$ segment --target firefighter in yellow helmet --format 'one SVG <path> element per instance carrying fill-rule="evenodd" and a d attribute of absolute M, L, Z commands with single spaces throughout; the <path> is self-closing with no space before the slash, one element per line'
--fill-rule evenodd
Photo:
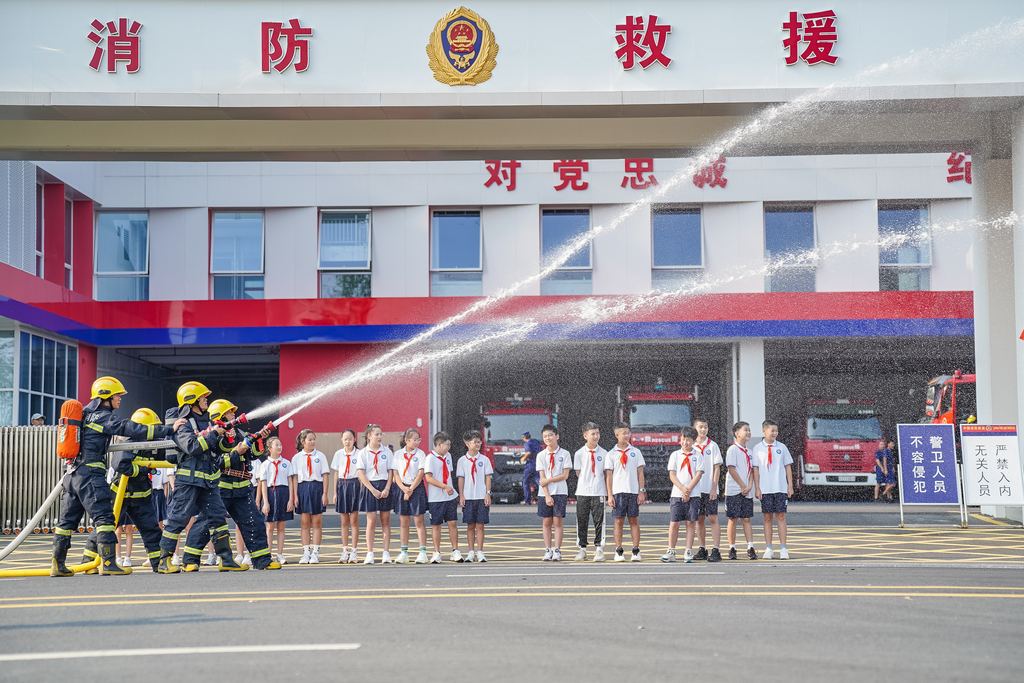
<path fill-rule="evenodd" d="M 106 481 L 108 446 L 115 435 L 137 440 L 169 438 L 173 433 L 175 427 L 160 425 L 142 425 L 114 414 L 127 391 L 120 381 L 112 377 L 102 377 L 93 382 L 90 402 L 83 409 L 80 452 L 67 466 L 68 471 L 65 475 L 60 521 L 55 528 L 51 576 L 69 576 L 73 574 L 65 565 L 72 533 L 85 511 L 96 523 L 97 551 L 101 558 L 100 570 L 102 574 L 122 575 L 131 573 L 131 569 L 119 567 L 115 558 L 116 538 L 114 532 L 116 524 L 113 513 L 113 495 Z"/>
<path fill-rule="evenodd" d="M 198 517 L 196 527 L 200 521 L 206 524 L 213 540 L 221 571 L 242 571 L 248 568 L 237 563 L 233 556 L 226 519 L 227 513 L 220 492 L 221 470 L 240 465 L 248 448 L 245 442 L 239 443 L 224 453 L 218 447 L 219 439 L 227 432 L 224 428 L 212 423 L 207 412 L 210 390 L 200 382 L 190 381 L 180 387 L 177 394 L 179 408 L 169 410 L 164 419 L 186 420 L 184 426 L 176 433 L 175 440 L 180 451 L 175 476 L 175 492 L 164 528 L 157 571 L 164 574 L 177 572 L 181 569 L 170 562 L 181 533 L 194 515 Z M 202 547 L 194 548 L 185 544 L 183 565 L 186 572 L 197 571 L 199 567 L 198 560 Z"/>

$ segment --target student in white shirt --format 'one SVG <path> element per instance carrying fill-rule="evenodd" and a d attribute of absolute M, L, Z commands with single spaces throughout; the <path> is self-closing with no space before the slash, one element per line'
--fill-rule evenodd
<path fill-rule="evenodd" d="M 408 563 L 409 556 L 408 551 L 410 527 L 410 522 L 415 523 L 419 545 L 419 552 L 415 561 L 418 565 L 427 563 L 424 517 L 427 506 L 427 495 L 423 482 L 425 468 L 426 456 L 419 448 L 422 439 L 420 433 L 414 428 L 408 428 L 404 435 L 405 447 L 396 453 L 392 461 L 393 483 L 397 489 L 395 493 L 395 511 L 400 517 L 400 533 L 401 551 L 396 561 L 400 563 Z"/>
<path fill-rule="evenodd" d="M 339 564 L 354 564 L 357 560 L 356 550 L 359 536 L 359 500 L 362 487 L 357 474 L 357 463 L 358 451 L 356 447 L 357 437 L 353 429 L 345 429 L 342 433 L 342 447 L 336 451 L 330 468 L 337 472 L 336 495 L 335 507 L 341 518 L 341 530 L 343 549 Z M 351 546 L 349 544 L 351 530 Z"/>
<path fill-rule="evenodd" d="M 366 446 L 360 450 L 357 460 L 357 473 L 363 488 L 360 499 L 360 511 L 366 513 L 367 526 L 366 533 L 367 553 L 363 564 L 375 564 L 374 552 L 375 532 L 379 517 L 382 532 L 384 549 L 381 560 L 384 564 L 391 563 L 390 548 L 391 537 L 390 516 L 392 507 L 391 492 L 391 474 L 390 465 L 393 455 L 390 449 L 382 444 L 382 429 L 379 425 L 371 424 L 365 429 Z"/>
<path fill-rule="evenodd" d="M 603 552 L 605 504 L 607 493 L 605 474 L 608 453 L 599 445 L 600 433 L 599 426 L 592 422 L 586 422 L 582 428 L 586 444 L 575 453 L 573 468 L 576 473 L 578 482 L 576 492 L 576 513 L 579 551 L 574 560 L 582 561 L 587 559 L 588 536 L 590 520 L 593 519 L 595 554 L 594 561 L 599 562 L 605 560 Z"/>
<path fill-rule="evenodd" d="M 724 461 L 719 446 L 708 438 L 709 425 L 706 419 L 699 418 L 694 421 L 694 426 L 698 433 L 698 437 L 694 446 L 704 458 L 706 470 L 700 482 L 701 511 L 696 526 L 696 535 L 699 542 L 699 548 L 694 556 L 694 560 L 705 560 L 716 563 L 722 559 L 720 552 L 721 529 L 718 514 L 719 479 Z M 706 535 L 706 520 L 711 523 L 713 547 L 709 555 L 705 549 Z"/>
<path fill-rule="evenodd" d="M 298 451 L 291 460 L 293 471 L 297 478 L 297 510 L 300 514 L 303 553 L 300 564 L 318 564 L 320 546 L 322 539 L 322 516 L 328 502 L 329 468 L 327 456 L 315 448 L 316 435 L 312 430 L 303 429 L 295 440 Z"/>
<path fill-rule="evenodd" d="M 646 503 L 643 468 L 645 463 L 641 452 L 630 444 L 631 430 L 627 424 L 621 422 L 616 424 L 614 431 L 617 441 L 616 447 L 609 452 L 609 467 L 606 472 L 606 484 L 612 496 L 616 550 L 615 561 L 625 561 L 624 551 L 622 542 L 625 518 L 629 519 L 631 538 L 633 545 L 630 561 L 641 562 L 640 543 L 639 506 Z"/>
<path fill-rule="evenodd" d="M 763 559 L 773 560 L 772 538 L 773 534 L 773 519 L 777 522 L 780 542 L 780 560 L 790 559 L 786 545 L 787 531 L 786 514 L 788 497 L 793 495 L 792 465 L 794 461 L 787 447 L 777 440 L 778 432 L 778 424 L 771 420 L 765 420 L 762 424 L 764 440 L 753 448 L 753 469 L 755 497 L 761 502 L 761 507 L 764 518 L 764 533 L 766 546 Z"/>
<path fill-rule="evenodd" d="M 730 546 L 728 559 L 737 560 L 736 541 L 736 520 L 740 519 L 748 546 L 748 559 L 753 560 L 759 559 L 754 549 L 751 519 L 753 515 L 753 463 L 746 445 L 751 438 L 751 431 L 748 422 L 740 421 L 733 425 L 734 442 L 727 451 L 725 462 L 728 469 L 725 492 L 728 523 L 727 533 Z"/>
<path fill-rule="evenodd" d="M 273 536 L 276 527 L 277 539 L 277 562 L 283 566 L 287 561 L 283 552 L 286 522 L 294 518 L 293 512 L 296 502 L 296 487 L 295 476 L 290 462 L 282 458 L 283 444 L 277 436 L 270 436 L 266 442 L 269 458 L 259 467 L 260 495 L 262 502 L 262 511 L 266 517 L 268 547 L 273 547 Z"/>
<path fill-rule="evenodd" d="M 667 466 L 669 478 L 673 485 L 670 500 L 669 546 L 666 554 L 660 558 L 662 562 L 676 562 L 676 544 L 678 539 L 680 522 L 685 522 L 686 544 L 684 559 L 688 563 L 694 560 L 692 551 L 697 521 L 700 514 L 700 482 L 703 478 L 705 467 L 704 457 L 693 448 L 698 435 L 697 430 L 690 426 L 682 426 L 680 440 L 681 448 L 671 454 Z"/>
<path fill-rule="evenodd" d="M 459 548 L 457 523 L 458 495 L 454 487 L 454 470 L 450 453 L 451 438 L 446 432 L 440 431 L 433 436 L 434 448 L 428 456 L 425 471 L 425 478 L 428 488 L 428 504 L 432 525 L 432 539 L 434 551 L 430 563 L 441 563 L 440 547 L 441 543 L 441 525 L 447 523 L 452 551 L 449 559 L 454 562 L 464 562 Z"/>
<path fill-rule="evenodd" d="M 482 434 L 476 430 L 470 430 L 464 433 L 463 438 L 468 453 L 460 458 L 456 466 L 456 476 L 458 481 L 460 506 L 463 506 L 463 521 L 467 526 L 467 536 L 469 551 L 466 562 L 487 562 L 482 550 L 484 542 L 485 525 L 489 523 L 489 507 L 491 503 L 491 483 L 493 472 L 493 467 L 488 457 L 479 454 L 482 443 Z"/>
<path fill-rule="evenodd" d="M 549 424 L 542 427 L 542 438 L 547 448 L 536 455 L 536 468 L 539 474 L 538 516 L 542 518 L 545 553 L 542 561 L 561 561 L 560 547 L 563 539 L 563 526 L 568 496 L 567 480 L 572 468 L 572 459 L 569 453 L 558 445 L 560 436 L 556 426 Z"/>

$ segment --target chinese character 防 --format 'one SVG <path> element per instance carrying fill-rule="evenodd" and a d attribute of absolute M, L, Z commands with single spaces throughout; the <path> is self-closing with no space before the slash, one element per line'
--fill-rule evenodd
<path fill-rule="evenodd" d="M 582 180 L 582 173 L 589 171 L 589 163 L 581 160 L 562 160 L 553 163 L 553 170 L 558 174 L 562 184 L 554 186 L 555 191 L 560 191 L 570 186 L 572 190 L 586 190 L 589 184 Z"/>
<path fill-rule="evenodd" d="M 671 33 L 671 25 L 657 23 L 658 16 L 649 14 L 647 21 L 647 29 L 644 28 L 644 18 L 640 16 L 627 16 L 625 24 L 616 25 L 616 42 L 620 47 L 614 52 L 626 71 L 633 68 L 637 59 L 644 70 L 657 61 L 667 68 L 672 60 L 663 53 L 668 34 Z"/>
<path fill-rule="evenodd" d="M 969 160 L 965 161 L 966 155 L 954 152 L 951 153 L 946 162 L 948 167 L 946 179 L 948 183 L 959 181 L 964 181 L 968 184 L 972 184 L 971 161 Z"/>
<path fill-rule="evenodd" d="M 641 190 L 653 186 L 657 186 L 658 182 L 653 174 L 653 159 L 625 159 L 625 174 L 620 187 L 625 188 L 628 184 L 632 189 Z M 644 180 L 644 174 L 649 174 L 649 179 Z"/>
<path fill-rule="evenodd" d="M 521 163 L 515 160 L 506 161 L 496 160 L 489 160 L 485 162 L 489 177 L 485 183 L 485 187 L 489 187 L 494 184 L 501 186 L 506 183 L 506 191 L 514 191 L 516 188 L 516 169 L 521 168 Z"/>
<path fill-rule="evenodd" d="M 795 65 L 800 58 L 809 65 L 820 63 L 836 64 L 837 57 L 831 53 L 838 38 L 837 30 L 835 24 L 836 16 L 833 10 L 802 14 L 803 22 L 798 12 L 790 12 L 788 21 L 783 24 L 783 30 L 789 33 L 783 41 L 783 45 L 787 52 L 785 59 L 786 65 Z M 803 53 L 799 52 L 799 43 L 807 43 Z"/>
<path fill-rule="evenodd" d="M 946 491 L 945 484 L 945 480 L 936 480 L 934 483 L 934 488 L 933 493 L 945 493 Z"/>
<path fill-rule="evenodd" d="M 701 168 L 700 171 L 693 176 L 693 184 L 699 188 L 703 188 L 706 184 L 709 187 L 726 187 L 728 180 L 724 177 L 726 158 L 721 157 L 712 164 Z"/>
<path fill-rule="evenodd" d="M 111 21 L 104 24 L 98 20 L 94 20 L 91 25 L 94 30 L 87 35 L 88 39 L 96 45 L 89 67 L 98 72 L 103 61 L 104 47 L 104 39 L 106 43 L 106 72 L 116 74 L 117 62 L 125 62 L 127 73 L 135 73 L 139 71 L 140 65 L 140 41 L 138 34 L 142 26 L 138 21 L 133 21 L 129 27 L 128 18 L 119 18 L 117 22 Z M 109 34 L 105 37 L 101 34 L 105 32 Z"/>
<path fill-rule="evenodd" d="M 262 67 L 263 73 L 270 73 L 271 68 L 282 74 L 293 63 L 295 72 L 303 72 L 309 67 L 309 37 L 313 34 L 313 29 L 300 27 L 299 19 L 290 19 L 287 26 L 283 23 L 275 22 L 261 22 L 261 33 Z M 286 44 L 282 47 L 282 38 Z"/>

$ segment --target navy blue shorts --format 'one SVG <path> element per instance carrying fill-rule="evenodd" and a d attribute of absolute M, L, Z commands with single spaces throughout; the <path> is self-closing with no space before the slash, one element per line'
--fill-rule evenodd
<path fill-rule="evenodd" d="M 711 500 L 709 493 L 700 493 L 700 516 L 718 516 L 718 498 Z"/>
<path fill-rule="evenodd" d="M 489 524 L 489 507 L 484 505 L 484 499 L 467 499 L 465 507 L 463 509 L 463 524 Z"/>
<path fill-rule="evenodd" d="M 289 521 L 294 518 L 293 512 L 287 510 L 290 494 L 289 486 L 285 485 L 279 485 L 279 486 L 267 488 L 267 501 L 269 505 L 269 512 L 266 517 L 266 522 L 270 523 L 274 522 Z"/>
<path fill-rule="evenodd" d="M 619 493 L 614 495 L 614 501 L 613 518 L 635 518 L 639 516 L 638 494 L 628 493 Z"/>
<path fill-rule="evenodd" d="M 566 517 L 566 507 L 568 496 L 565 494 L 552 494 L 553 506 L 548 506 L 544 495 L 538 493 L 538 508 L 537 513 L 540 518 Z"/>
<path fill-rule="evenodd" d="M 726 496 L 726 507 L 727 517 L 731 519 L 739 518 L 744 519 L 748 519 L 753 517 L 753 499 L 740 494 Z"/>
<path fill-rule="evenodd" d="M 432 526 L 439 526 L 450 521 L 457 521 L 458 501 L 457 497 L 447 501 L 428 502 L 428 505 Z"/>
<path fill-rule="evenodd" d="M 689 500 L 685 501 L 680 497 L 672 497 L 670 501 L 670 522 L 681 522 L 685 521 L 696 522 L 700 514 L 700 510 L 701 506 L 699 497 L 692 494 Z"/>
<path fill-rule="evenodd" d="M 421 484 L 414 489 L 408 501 L 405 500 L 404 493 L 397 485 L 393 486 L 395 499 L 395 506 L 394 511 L 398 514 L 404 516 L 420 516 L 426 513 L 427 507 L 427 495 L 425 486 Z"/>
<path fill-rule="evenodd" d="M 358 478 L 352 478 L 348 479 L 338 478 L 336 486 L 336 498 L 335 509 L 337 513 L 346 514 L 359 511 L 359 499 L 363 487 Z"/>
<path fill-rule="evenodd" d="M 162 488 L 157 489 L 153 489 L 152 500 L 157 520 L 162 521 L 167 517 L 167 502 L 165 494 Z"/>
<path fill-rule="evenodd" d="M 787 503 L 788 497 L 787 493 L 780 492 L 778 493 L 763 493 L 761 499 L 761 510 L 763 514 L 778 513 L 785 513 L 787 510 Z"/>
<path fill-rule="evenodd" d="M 390 496 L 382 499 L 377 499 L 372 495 L 364 487 L 360 492 L 359 510 L 363 512 L 390 512 L 393 508 L 393 501 Z M 370 480 L 370 484 L 378 491 L 382 491 L 389 481 L 385 480 Z"/>
<path fill-rule="evenodd" d="M 324 513 L 323 496 L 323 485 L 321 481 L 309 481 L 298 483 L 298 502 L 296 512 L 303 514 L 309 514 L 318 515 Z"/>

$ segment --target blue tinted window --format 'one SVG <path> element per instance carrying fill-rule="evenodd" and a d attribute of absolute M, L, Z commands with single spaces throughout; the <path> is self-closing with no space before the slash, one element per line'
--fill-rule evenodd
<path fill-rule="evenodd" d="M 878 212 L 879 237 L 882 242 L 879 249 L 880 265 L 930 265 L 930 241 L 927 227 L 929 222 L 927 205 L 890 205 L 880 204 Z"/>
<path fill-rule="evenodd" d="M 358 213 L 324 212 L 321 216 L 320 243 L 320 269 L 370 269 L 370 220 L 369 213 L 362 212 Z"/>
<path fill-rule="evenodd" d="M 99 213 L 96 219 L 96 273 L 146 273 L 148 269 L 148 215 L 144 213 L 137 214 L 127 213 Z"/>
<path fill-rule="evenodd" d="M 657 209 L 652 216 L 652 234 L 653 266 L 658 267 L 677 267 L 702 266 L 701 230 L 701 215 L 699 207 L 684 209 Z"/>
<path fill-rule="evenodd" d="M 221 273 L 263 273 L 263 213 L 214 213 L 213 225 L 211 271 Z"/>
<path fill-rule="evenodd" d="M 585 209 L 558 209 L 554 210 L 544 210 L 542 216 L 542 267 L 544 267 L 568 245 L 590 231 L 590 220 L 589 211 Z M 588 241 L 559 267 L 564 268 L 591 268 L 591 245 Z"/>
<path fill-rule="evenodd" d="M 436 270 L 476 270 L 481 268 L 481 239 L 480 214 L 476 211 L 451 211 L 449 212 L 435 212 L 433 216 L 431 235 L 431 269 Z"/>
<path fill-rule="evenodd" d="M 770 261 L 790 256 L 798 256 L 815 247 L 813 207 L 788 207 L 765 207 L 765 255 Z"/>

